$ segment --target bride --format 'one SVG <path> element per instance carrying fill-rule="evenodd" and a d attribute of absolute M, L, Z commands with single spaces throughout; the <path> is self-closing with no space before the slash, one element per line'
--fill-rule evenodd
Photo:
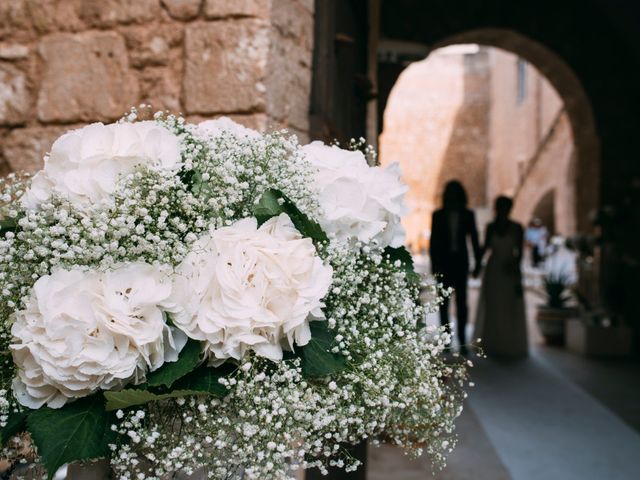
<path fill-rule="evenodd" d="M 509 216 L 513 203 L 509 197 L 501 196 L 495 200 L 495 219 L 487 227 L 482 255 L 490 251 L 490 256 L 486 265 L 483 278 L 477 316 L 475 338 L 480 338 L 483 351 L 489 356 L 512 357 L 522 357 L 528 354 L 527 330 L 521 272 L 520 268 L 523 248 L 523 229 L 520 224 L 511 220 Z"/>

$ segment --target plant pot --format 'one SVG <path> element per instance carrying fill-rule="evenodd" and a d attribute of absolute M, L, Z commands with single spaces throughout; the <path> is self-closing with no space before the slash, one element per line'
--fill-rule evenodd
<path fill-rule="evenodd" d="M 632 349 L 632 330 L 626 326 L 618 326 L 606 327 L 598 325 L 590 325 L 579 319 L 572 319 L 567 322 L 567 345 L 568 349 L 574 352 L 589 356 L 610 357 L 621 357 L 630 356 Z"/>
<path fill-rule="evenodd" d="M 539 329 L 547 344 L 560 346 L 564 344 L 565 340 L 566 324 L 567 320 L 577 317 L 578 311 L 574 308 L 557 308 L 540 305 L 537 310 L 536 321 Z"/>

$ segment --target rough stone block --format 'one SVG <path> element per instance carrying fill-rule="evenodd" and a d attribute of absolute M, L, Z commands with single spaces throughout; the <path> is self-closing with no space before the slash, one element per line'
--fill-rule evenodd
<path fill-rule="evenodd" d="M 180 78 L 177 69 L 171 69 L 167 67 L 148 67 L 141 72 L 140 77 L 141 102 L 152 106 L 153 111 L 164 110 L 169 110 L 176 113 L 181 112 L 180 97 Z M 175 64 L 172 61 L 172 68 Z M 177 58 L 176 62 L 180 61 Z"/>
<path fill-rule="evenodd" d="M 308 131 L 298 129 L 283 121 L 273 117 L 269 116 L 267 120 L 267 124 L 266 129 L 267 132 L 272 132 L 280 130 L 286 130 L 288 135 L 295 135 L 297 138 L 299 143 L 302 145 L 309 143 L 309 136 Z"/>
<path fill-rule="evenodd" d="M 205 16 L 210 19 L 216 18 L 235 17 L 252 17 L 269 18 L 272 0 L 206 0 L 205 7 Z"/>
<path fill-rule="evenodd" d="M 180 20 L 191 20 L 198 16 L 200 12 L 203 0 L 161 0 L 162 5 L 167 11 L 171 17 Z"/>
<path fill-rule="evenodd" d="M 79 15 L 80 8 L 83 4 L 83 0 L 26 0 L 28 14 L 30 18 L 31 24 L 36 31 L 40 33 L 44 33 L 56 31 L 78 31 L 84 29 L 85 25 Z"/>
<path fill-rule="evenodd" d="M 25 121 L 27 117 L 30 104 L 30 97 L 27 86 L 27 80 L 25 74 L 13 66 L 6 64 L 0 63 L 0 125 L 6 125 L 19 124 Z"/>
<path fill-rule="evenodd" d="M 311 70 L 307 68 L 299 66 L 287 66 L 288 70 L 274 72 L 267 89 L 267 102 L 269 114 L 283 123 L 284 125 L 294 127 L 300 130 L 307 131 L 309 128 L 309 100 L 311 80 Z"/>
<path fill-rule="evenodd" d="M 25 28 L 28 24 L 28 17 L 26 5 L 26 0 L 16 0 L 8 1 L 4 0 L 0 2 L 0 34 L 4 35 L 5 33 L 9 34 L 18 29 Z"/>
<path fill-rule="evenodd" d="M 300 4 L 304 6 L 311 14 L 315 11 L 315 0 L 297 0 Z"/>
<path fill-rule="evenodd" d="M 103 28 L 121 24 L 142 23 L 150 21 L 159 17 L 161 12 L 159 0 L 82 0 L 80 10 L 80 16 L 89 26 Z"/>
<path fill-rule="evenodd" d="M 275 35 L 270 46 L 267 86 L 266 94 L 267 98 L 267 110 L 269 114 L 287 126 L 291 126 L 303 131 L 309 131 L 309 99 L 311 88 L 311 60 L 312 54 L 311 49 L 303 46 L 292 38 L 285 38 Z"/>
<path fill-rule="evenodd" d="M 314 21 L 312 13 L 297 0 L 273 0 L 271 11 L 271 22 L 276 31 L 280 33 L 282 36 L 295 39 L 301 46 L 309 50 L 312 48 L 314 25 Z"/>
<path fill-rule="evenodd" d="M 68 127 L 34 127 L 32 128 L 22 128 L 11 131 L 3 141 L 2 146 L 2 155 L 12 171 L 24 171 L 33 173 L 39 170 L 43 167 L 43 159 L 46 153 L 48 153 L 54 141 L 68 129 Z"/>
<path fill-rule="evenodd" d="M 183 92 L 186 111 L 191 114 L 196 113 L 235 112 L 264 109 L 263 84 L 269 47 L 269 26 L 260 20 L 244 19 L 227 22 L 217 22 L 189 25 L 186 30 L 185 41 L 186 60 Z"/>
<path fill-rule="evenodd" d="M 37 104 L 37 116 L 42 122 L 113 120 L 119 118 L 130 106 L 135 104 L 138 97 L 138 85 L 135 77 L 129 69 L 124 41 L 121 36 L 113 32 L 88 32 L 80 34 L 56 34 L 43 38 L 39 46 L 39 51 L 44 63 L 44 73 Z"/>
<path fill-rule="evenodd" d="M 29 53 L 29 49 L 27 45 L 16 43 L 0 43 L 0 59 L 7 60 L 17 60 L 22 59 L 27 57 Z"/>
<path fill-rule="evenodd" d="M 151 65 L 166 65 L 170 60 L 170 52 L 171 48 L 180 45 L 184 34 L 184 30 L 182 25 L 174 22 L 168 24 L 164 24 L 154 28 L 143 26 L 124 27 L 121 31 L 125 38 L 129 53 L 131 65 L 135 67 L 145 67 Z"/>

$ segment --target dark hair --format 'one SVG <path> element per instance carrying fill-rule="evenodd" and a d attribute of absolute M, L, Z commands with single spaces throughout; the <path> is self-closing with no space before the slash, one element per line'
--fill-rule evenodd
<path fill-rule="evenodd" d="M 496 197 L 495 203 L 495 207 L 496 211 L 503 211 L 509 214 L 513 206 L 513 200 L 509 197 L 503 195 Z"/>
<path fill-rule="evenodd" d="M 443 207 L 446 209 L 461 209 L 466 207 L 468 203 L 468 197 L 462 183 L 456 180 L 452 180 L 446 184 L 443 195 Z"/>

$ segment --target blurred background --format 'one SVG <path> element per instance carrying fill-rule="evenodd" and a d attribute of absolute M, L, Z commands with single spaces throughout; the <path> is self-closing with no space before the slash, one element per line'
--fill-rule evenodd
<path fill-rule="evenodd" d="M 638 153 L 640 92 L 640 4 L 623 0 L 483 0 L 13 0 L 0 0 L 0 173 L 38 170 L 54 139 L 67 130 L 95 121 L 112 122 L 140 103 L 181 113 L 191 122 L 223 115 L 259 131 L 286 128 L 305 142 L 316 139 L 328 141 L 362 137 L 378 148 L 381 165 L 399 161 L 408 185 L 407 243 L 425 277 L 430 271 L 428 254 L 432 212 L 439 207 L 444 184 L 452 178 L 463 182 L 482 235 L 498 194 L 514 198 L 513 218 L 544 240 L 529 242 L 523 264 L 530 352 L 528 359 L 508 362 L 475 358 L 469 400 L 458 425 L 460 443 L 445 471 L 433 475 L 426 460 L 411 461 L 390 445 L 357 452 L 369 465 L 355 474 L 331 478 L 410 479 L 640 479 L 640 157 Z M 470 338 L 480 283 L 470 280 Z"/>

